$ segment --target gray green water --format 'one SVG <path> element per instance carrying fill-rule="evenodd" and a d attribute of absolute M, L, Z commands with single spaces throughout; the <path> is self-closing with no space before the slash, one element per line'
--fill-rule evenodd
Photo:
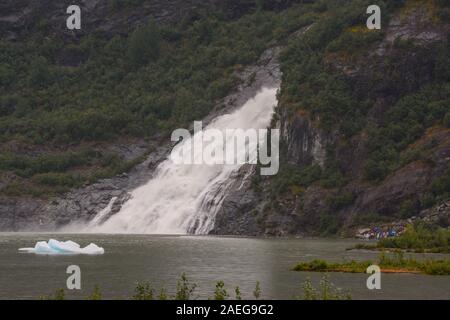
<path fill-rule="evenodd" d="M 269 299 L 289 299 L 301 292 L 301 283 L 309 276 L 314 284 L 318 284 L 322 274 L 289 271 L 295 263 L 320 258 L 332 261 L 341 261 L 345 259 L 376 259 L 377 253 L 365 251 L 348 251 L 344 250 L 357 242 L 352 240 L 296 239 L 272 239 L 216 237 L 170 236 L 81 234 L 83 235 L 20 233 L 0 233 L 0 299 L 35 299 L 42 295 L 51 293 L 56 289 L 65 287 L 67 277 L 66 270 L 67 266 L 74 264 L 81 267 L 82 289 L 69 292 L 67 297 L 79 299 L 88 296 L 95 285 L 99 286 L 104 298 L 127 298 L 132 296 L 136 281 L 150 281 L 156 289 L 162 286 L 166 287 L 169 293 L 173 292 L 180 274 L 185 272 L 190 280 L 198 285 L 196 292 L 200 298 L 212 297 L 215 282 L 222 279 L 231 293 L 236 285 L 240 287 L 244 298 L 251 298 L 257 280 L 261 283 L 262 297 Z M 366 287 L 367 275 L 359 274 L 331 273 L 330 280 L 337 286 L 350 291 L 354 299 L 450 299 L 450 276 L 435 276 L 404 274 L 382 274 L 382 290 L 369 291 Z M 35 241 L 50 239 L 73 240 L 84 246 L 93 242 L 105 248 L 105 254 L 100 256 L 50 256 L 19 253 L 17 248 L 34 246 Z M 435 255 L 448 260 L 449 256 Z M 419 254 L 417 258 L 424 257 Z"/>

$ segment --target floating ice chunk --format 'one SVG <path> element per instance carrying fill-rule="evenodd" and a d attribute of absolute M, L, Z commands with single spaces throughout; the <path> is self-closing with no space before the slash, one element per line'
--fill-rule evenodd
<path fill-rule="evenodd" d="M 38 242 L 37 242 L 34 248 L 22 248 L 18 250 L 21 251 L 30 252 L 41 253 L 45 253 L 49 254 L 53 252 L 50 246 L 44 241 L 40 241 Z"/>
<path fill-rule="evenodd" d="M 81 249 L 82 253 L 85 254 L 102 254 L 104 253 L 104 249 L 102 247 L 98 247 L 96 244 L 92 243 L 89 244 L 89 245 L 84 248 Z"/>
<path fill-rule="evenodd" d="M 79 247 L 81 246 L 75 242 L 68 240 L 70 241 L 61 242 L 51 238 L 48 242 L 42 241 L 37 242 L 34 248 L 20 248 L 19 251 L 40 254 L 90 254 L 88 255 L 104 254 L 104 248 L 100 247 L 93 243 L 91 243 L 87 246 L 83 248 Z"/>
<path fill-rule="evenodd" d="M 58 241 L 53 239 L 48 240 L 48 245 L 54 252 L 59 253 L 77 253 L 81 250 L 79 245 L 76 243 L 71 241 L 61 242 Z"/>

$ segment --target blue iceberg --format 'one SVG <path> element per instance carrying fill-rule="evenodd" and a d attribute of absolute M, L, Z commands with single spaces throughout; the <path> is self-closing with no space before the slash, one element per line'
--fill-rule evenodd
<path fill-rule="evenodd" d="M 20 248 L 19 251 L 31 253 L 42 254 L 84 254 L 93 255 L 104 254 L 104 248 L 100 247 L 93 243 L 91 243 L 87 246 L 82 249 L 78 243 L 71 241 L 58 241 L 51 238 L 48 242 L 44 241 L 40 241 L 35 244 L 34 248 Z"/>

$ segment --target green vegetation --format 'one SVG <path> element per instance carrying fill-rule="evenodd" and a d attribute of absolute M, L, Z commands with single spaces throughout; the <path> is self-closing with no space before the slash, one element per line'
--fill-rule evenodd
<path fill-rule="evenodd" d="M 444 117 L 448 109 L 450 98 L 449 68 L 447 62 L 450 55 L 447 45 L 439 43 L 424 47 L 409 42 L 397 41 L 394 46 L 394 50 L 381 61 L 374 56 L 368 65 L 376 64 L 375 71 L 366 69 L 361 63 L 361 59 L 366 59 L 367 48 L 380 42 L 384 35 L 382 31 L 368 31 L 362 24 L 363 8 L 367 6 L 368 1 L 349 1 L 344 5 L 338 1 L 335 6 L 328 4 L 329 14 L 314 25 L 301 40 L 292 42 L 283 56 L 283 85 L 280 100 L 293 116 L 298 112 L 306 112 L 312 120 L 320 117 L 320 128 L 329 132 L 336 128 L 347 139 L 362 131 L 367 132 L 369 153 L 364 166 L 365 179 L 372 181 L 381 181 L 389 174 L 407 163 L 401 153 L 410 144 L 422 136 L 427 128 L 439 124 L 448 122 Z M 367 119 L 367 113 L 373 106 L 380 93 L 393 99 L 393 106 L 384 114 L 382 123 Z M 367 77 L 366 81 L 357 81 L 345 75 L 342 70 L 331 66 L 332 60 L 359 69 Z M 385 2 L 381 4 L 386 20 L 397 8 L 402 6 L 402 2 Z M 401 81 L 406 78 L 415 80 L 412 82 Z M 309 185 L 312 181 L 305 180 L 304 184 Z M 327 158 L 332 159 L 333 153 Z M 315 180 L 320 180 L 319 174 Z"/>
<path fill-rule="evenodd" d="M 198 298 L 193 295 L 197 285 L 191 283 L 183 272 L 177 284 L 176 293 L 172 296 L 168 295 L 165 288 L 161 288 L 158 295 L 155 295 L 155 291 L 152 287 L 149 282 L 138 283 L 135 288 L 135 294 L 130 298 L 133 300 L 192 300 Z M 303 283 L 302 288 L 303 294 L 298 296 L 294 296 L 294 299 L 301 300 L 351 300 L 351 294 L 335 287 L 330 281 L 327 274 L 321 279 L 318 290 L 315 288 L 309 278 Z M 227 292 L 223 281 L 217 281 L 212 300 L 226 300 L 231 297 Z M 42 300 L 66 300 L 65 289 L 57 289 L 54 294 L 39 297 Z M 97 284 L 91 293 L 86 300 L 102 300 L 102 294 Z M 258 281 L 253 292 L 253 298 L 258 300 L 261 296 L 261 289 Z M 236 286 L 235 291 L 235 300 L 242 300 L 240 288 Z"/>
<path fill-rule="evenodd" d="M 102 300 L 102 295 L 101 293 L 98 285 L 95 285 L 93 291 L 90 296 L 88 296 L 87 300 Z"/>
<path fill-rule="evenodd" d="M 447 112 L 445 115 L 444 119 L 443 120 L 443 124 L 448 128 L 450 128 L 450 112 Z"/>
<path fill-rule="evenodd" d="M 229 296 L 224 286 L 226 286 L 225 285 L 223 281 L 219 281 L 216 283 L 216 287 L 214 293 L 214 300 L 226 300 Z"/>
<path fill-rule="evenodd" d="M 371 212 L 363 214 L 356 216 L 354 222 L 357 225 L 365 225 L 363 226 L 369 225 L 375 223 L 385 223 L 393 221 L 393 217 L 388 217 L 374 212 Z"/>
<path fill-rule="evenodd" d="M 136 6 L 143 3 L 146 0 L 109 0 L 109 5 L 112 11 L 118 11 L 124 9 L 128 7 Z"/>
<path fill-rule="evenodd" d="M 353 261 L 341 263 L 330 263 L 324 260 L 314 260 L 310 262 L 298 263 L 294 268 L 295 271 L 316 272 L 343 272 L 360 273 L 364 273 L 368 266 L 372 265 L 372 261 L 360 262 Z"/>
<path fill-rule="evenodd" d="M 380 254 L 378 261 L 364 261 L 360 262 L 353 260 L 340 263 L 332 263 L 322 260 L 314 260 L 310 262 L 304 262 L 297 264 L 294 268 L 295 271 L 317 272 L 335 272 L 358 273 L 365 273 L 368 267 L 374 264 L 379 266 L 382 272 L 397 273 L 422 273 L 430 275 L 450 275 L 450 260 L 435 260 L 429 259 L 422 261 L 418 261 L 411 258 L 406 259 L 401 251 L 392 257 L 384 253 Z"/>
<path fill-rule="evenodd" d="M 45 154 L 35 157 L 23 156 L 8 152 L 0 153 L 0 171 L 7 171 L 12 172 L 23 181 L 30 182 L 24 184 L 13 182 L 0 191 L 4 194 L 11 196 L 17 196 L 26 194 L 35 196 L 50 195 L 67 191 L 74 187 L 79 187 L 87 183 L 91 183 L 99 179 L 111 176 L 128 171 L 132 167 L 143 160 L 143 157 L 139 157 L 132 160 L 123 160 L 117 154 L 98 151 L 92 148 L 80 148 L 79 150 Z"/>
<path fill-rule="evenodd" d="M 437 198 L 438 200 L 447 199 L 450 195 L 450 165 L 449 163 L 446 169 L 441 176 L 437 178 L 432 182 L 431 187 L 431 192 L 430 196 L 433 197 L 435 203 Z"/>
<path fill-rule="evenodd" d="M 132 297 L 133 300 L 153 300 L 154 296 L 154 292 L 149 283 L 147 282 L 145 283 L 139 283 L 137 284 L 135 289 L 135 293 Z"/>
<path fill-rule="evenodd" d="M 134 31 L 129 38 L 129 42 L 127 50 L 127 55 L 128 59 L 132 65 L 136 67 L 141 66 L 147 64 L 151 61 L 156 61 L 159 57 L 160 53 L 161 37 L 160 33 L 156 24 L 150 23 L 147 25 L 139 28 Z"/>
<path fill-rule="evenodd" d="M 98 32 L 88 34 L 77 40 L 63 38 L 40 29 L 23 40 L 15 42 L 2 39 L 0 45 L 0 174 L 9 173 L 20 176 L 0 191 L 9 195 L 29 194 L 39 197 L 38 189 L 44 193 L 63 192 L 68 189 L 128 169 L 128 163 L 116 154 L 84 152 L 80 150 L 96 143 L 108 144 L 120 137 L 125 142 L 141 139 L 157 140 L 167 137 L 173 128 L 188 126 L 192 120 L 199 120 L 209 113 L 217 102 L 240 82 L 234 75 L 246 65 L 256 61 L 264 50 L 284 39 L 291 33 L 312 22 L 317 15 L 308 13 L 313 5 L 298 5 L 279 13 L 265 9 L 269 8 L 263 0 L 255 11 L 232 21 L 221 12 L 197 12 L 194 19 L 181 19 L 178 24 L 158 25 L 153 22 L 138 27 L 128 35 L 108 36 Z M 141 0 L 110 0 L 112 11 L 142 4 Z M 68 61 L 61 61 L 61 56 L 71 57 Z M 104 158 L 113 157 L 111 164 Z"/>
<path fill-rule="evenodd" d="M 301 159 L 291 159 L 286 146 L 282 146 L 282 158 L 278 175 L 270 179 L 271 202 L 264 214 L 268 216 L 270 211 L 278 211 L 288 203 L 297 202 L 291 206 L 298 208 L 299 224 L 319 235 L 334 235 L 342 231 L 346 223 L 343 212 L 352 205 L 356 195 L 352 193 L 355 184 L 363 189 L 367 186 L 379 184 L 399 169 L 413 163 L 424 168 L 442 166 L 437 160 L 436 152 L 445 140 L 435 138 L 449 127 L 450 84 L 449 49 L 446 41 L 438 41 L 424 45 L 417 42 L 398 39 L 391 43 L 385 39 L 385 29 L 368 31 L 365 25 L 365 10 L 371 1 L 355 0 L 351 1 L 317 1 L 309 13 L 300 18 L 308 22 L 308 31 L 301 37 L 290 40 L 281 57 L 283 75 L 278 116 L 300 128 L 300 123 L 308 121 L 310 126 L 320 129 L 325 138 L 332 141 L 323 146 L 326 150 L 326 158 L 322 168 L 316 164 L 308 165 L 309 161 L 304 155 Z M 405 199 L 381 212 L 371 212 L 355 215 L 361 223 L 390 221 L 399 218 L 408 218 L 450 196 L 450 170 L 440 173 L 428 188 L 415 199 Z M 376 4 L 381 5 L 383 20 L 382 24 L 386 26 L 393 15 L 398 17 L 408 13 L 413 1 L 382 1 Z M 321 190 L 327 203 L 313 215 L 302 209 L 307 188 L 314 186 Z M 446 11 L 445 4 L 439 1 L 433 3 L 422 1 L 438 11 Z M 256 178 L 254 182 L 257 189 L 261 187 Z M 431 17 L 432 21 L 439 23 L 437 17 Z M 301 165 L 292 163 L 299 160 L 303 161 Z M 264 217 L 259 217 L 260 224 L 264 223 Z"/>
<path fill-rule="evenodd" d="M 416 93 L 406 96 L 401 99 L 387 112 L 384 126 L 372 126 L 368 128 L 370 139 L 369 143 L 370 149 L 370 154 L 365 166 L 365 177 L 370 180 L 381 180 L 395 170 L 408 163 L 402 157 L 401 151 L 406 149 L 408 145 L 420 138 L 425 133 L 425 129 L 437 124 L 444 116 L 450 103 L 450 83 L 438 83 L 426 87 Z M 419 54 L 430 55 L 430 51 L 421 53 L 418 49 Z M 413 158 L 409 160 L 419 160 Z"/>
<path fill-rule="evenodd" d="M 288 47 L 283 56 L 283 85 L 281 95 L 282 102 L 287 105 L 292 115 L 301 110 L 307 111 L 312 119 L 320 117 L 320 127 L 328 132 L 337 126 L 349 137 L 361 130 L 364 126 L 364 117 L 373 102 L 367 97 L 358 96 L 358 91 L 354 89 L 356 84 L 351 82 L 340 72 L 332 69 L 324 62 L 330 54 L 339 51 L 343 54 L 358 56 L 360 49 L 365 49 L 371 43 L 366 40 L 377 41 L 383 35 L 381 31 L 365 32 L 354 32 L 352 28 L 364 30 L 363 26 L 365 9 L 370 2 L 366 1 L 337 1 L 332 3 L 327 2 L 327 13 L 324 18 L 315 23 L 302 39 L 292 42 Z M 387 15 L 393 10 L 391 3 L 380 3 Z"/>
<path fill-rule="evenodd" d="M 290 119 L 300 115 L 315 120 L 314 126 L 318 125 L 323 131 L 330 133 L 337 128 L 347 140 L 362 130 L 366 125 L 366 116 L 374 102 L 372 98 L 363 94 L 358 82 L 354 82 L 339 69 L 332 67 L 330 61 L 339 61 L 341 57 L 345 57 L 344 64 L 356 63 L 361 57 L 366 56 L 367 47 L 380 41 L 384 35 L 382 31 L 374 31 L 366 32 L 363 24 L 365 9 L 369 3 L 368 1 L 319 1 L 314 4 L 312 11 L 300 18 L 305 21 L 305 26 L 311 26 L 304 36 L 291 40 L 282 55 L 281 62 L 283 74 L 283 82 L 280 94 L 281 107 L 288 112 Z M 315 183 L 326 189 L 337 189 L 337 193 L 330 197 L 327 202 L 329 207 L 321 213 L 315 228 L 322 234 L 334 234 L 340 229 L 340 223 L 334 212 L 350 205 L 354 199 L 353 195 L 341 190 L 349 181 L 334 147 L 330 145 L 327 149 L 327 157 L 323 168 L 317 165 L 305 166 L 296 166 L 285 163 L 281 164 L 280 172 L 272 179 L 271 188 L 272 198 L 276 200 L 289 192 L 300 197 L 304 189 Z M 380 3 L 386 19 L 400 5 L 387 1 Z"/>
<path fill-rule="evenodd" d="M 351 294 L 348 292 L 346 292 L 339 288 L 336 288 L 330 281 L 328 275 L 325 275 L 320 282 L 320 286 L 319 290 L 316 289 L 309 278 L 304 282 L 303 287 L 303 295 L 295 298 L 301 300 L 351 300 Z"/>
<path fill-rule="evenodd" d="M 14 76 L 7 88 L 2 88 L 1 115 L 1 140 L 19 139 L 29 143 L 57 142 L 70 143 L 93 140 L 110 140 L 120 135 L 149 136 L 206 115 L 211 109 L 217 99 L 223 97 L 236 82 L 233 76 L 234 71 L 244 65 L 255 62 L 264 49 L 273 44 L 272 40 L 287 34 L 302 24 L 294 20 L 298 9 L 281 17 L 270 11 L 261 11 L 244 17 L 236 21 L 227 21 L 213 14 L 202 16 L 191 25 L 161 26 L 152 23 L 138 28 L 128 37 L 118 36 L 108 39 L 92 34 L 81 39 L 80 43 L 70 44 L 70 49 L 85 54 L 88 58 L 75 67 L 61 66 L 55 57 L 58 51 L 69 45 L 56 38 L 38 35 L 21 44 L 5 41 L 0 42 L 3 75 L 7 78 Z"/>
<path fill-rule="evenodd" d="M 66 299 L 65 290 L 62 288 L 55 290 L 55 292 L 51 295 L 44 295 L 39 297 L 40 300 L 64 300 Z"/>
<path fill-rule="evenodd" d="M 253 292 L 253 296 L 257 299 L 259 298 L 261 294 L 261 290 L 259 280 L 256 284 L 256 286 Z"/>
<path fill-rule="evenodd" d="M 178 300 L 188 300 L 191 298 L 194 291 L 197 285 L 195 284 L 191 284 L 184 273 L 183 273 L 180 280 L 178 281 L 177 286 L 177 290 L 175 295 L 175 299 Z"/>

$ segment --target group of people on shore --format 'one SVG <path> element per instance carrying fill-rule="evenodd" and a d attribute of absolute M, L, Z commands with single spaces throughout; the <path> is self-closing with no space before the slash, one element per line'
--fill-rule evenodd
<path fill-rule="evenodd" d="M 396 226 L 391 226 L 377 227 L 362 229 L 358 231 L 357 237 L 363 239 L 382 239 L 386 238 L 395 237 L 401 234 L 405 231 L 405 226 L 401 225 L 394 225 Z"/>

